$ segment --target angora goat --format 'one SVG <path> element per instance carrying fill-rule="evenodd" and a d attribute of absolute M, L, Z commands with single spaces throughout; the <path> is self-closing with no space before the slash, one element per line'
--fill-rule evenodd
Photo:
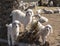
<path fill-rule="evenodd" d="M 20 10 L 24 10 L 28 7 L 28 3 L 21 1 L 19 3 L 19 8 Z"/>
<path fill-rule="evenodd" d="M 39 9 L 35 12 L 38 14 L 44 13 L 42 9 Z"/>
<path fill-rule="evenodd" d="M 49 22 L 47 21 L 49 20 L 45 17 L 41 15 L 40 15 L 39 11 L 35 16 L 39 21 L 41 23 Z"/>
<path fill-rule="evenodd" d="M 46 39 L 49 36 L 50 33 L 53 33 L 53 29 L 52 29 L 52 26 L 48 24 L 48 25 L 45 26 L 41 24 L 37 19 L 35 19 L 32 21 L 32 25 L 31 26 L 32 28 L 31 28 L 31 31 L 33 33 L 35 32 L 35 35 L 34 36 L 31 36 L 31 40 L 32 38 L 37 38 L 41 36 L 42 39 L 42 44 L 45 44 Z M 34 28 L 35 27 L 35 28 Z M 34 28 L 34 29 L 33 28 Z"/>
<path fill-rule="evenodd" d="M 11 15 L 13 20 L 12 21 L 12 22 L 16 20 L 20 21 L 24 26 L 25 28 L 27 24 L 32 22 L 32 16 L 34 15 L 32 10 L 30 9 L 29 8 L 26 12 L 26 13 L 25 15 L 22 11 L 18 10 L 13 10 L 11 14 L 9 15 Z"/>
<path fill-rule="evenodd" d="M 60 8 L 58 8 L 54 10 L 54 13 L 59 13 L 60 15 Z"/>
<path fill-rule="evenodd" d="M 48 11 L 46 8 L 42 10 L 45 12 L 43 13 L 48 14 L 53 14 L 54 12 L 54 11 L 50 9 Z"/>
<path fill-rule="evenodd" d="M 14 22 L 8 25 L 7 23 L 6 26 L 8 31 L 7 32 L 8 38 L 8 42 L 9 46 L 14 45 L 15 45 L 16 40 L 19 35 L 19 31 L 20 23 L 18 20 L 15 20 Z"/>
<path fill-rule="evenodd" d="M 35 35 L 40 36 L 41 36 L 42 40 L 42 44 L 45 44 L 46 39 L 49 35 L 50 33 L 54 33 L 53 32 L 52 26 L 48 24 L 49 25 L 44 26 L 39 22 L 38 21 L 38 26 L 39 30 L 37 34 Z"/>

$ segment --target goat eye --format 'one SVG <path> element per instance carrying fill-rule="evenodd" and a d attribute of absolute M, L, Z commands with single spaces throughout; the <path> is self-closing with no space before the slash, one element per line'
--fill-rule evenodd
<path fill-rule="evenodd" d="M 33 13 L 31 12 L 30 12 L 31 14 Z"/>
<path fill-rule="evenodd" d="M 51 29 L 50 27 L 49 29 Z"/>
<path fill-rule="evenodd" d="M 25 12 L 28 13 L 30 12 Z"/>
<path fill-rule="evenodd" d="M 17 26 L 16 27 L 17 29 Z"/>
<path fill-rule="evenodd" d="M 20 23 L 19 26 L 21 26 Z"/>
<path fill-rule="evenodd" d="M 48 27 L 46 30 L 48 31 Z"/>

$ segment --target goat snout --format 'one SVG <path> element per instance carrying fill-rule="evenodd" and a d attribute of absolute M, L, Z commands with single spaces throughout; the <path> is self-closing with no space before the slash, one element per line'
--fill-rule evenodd
<path fill-rule="evenodd" d="M 49 31 L 49 28 L 46 28 L 47 31 Z"/>

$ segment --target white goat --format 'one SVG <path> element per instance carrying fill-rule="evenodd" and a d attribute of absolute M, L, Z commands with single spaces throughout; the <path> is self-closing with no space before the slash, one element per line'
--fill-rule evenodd
<path fill-rule="evenodd" d="M 39 20 L 40 23 L 48 22 L 48 19 L 46 18 L 47 17 L 41 16 Z"/>
<path fill-rule="evenodd" d="M 39 9 L 35 12 L 38 14 L 44 13 L 42 9 Z"/>
<path fill-rule="evenodd" d="M 15 45 L 16 40 L 19 35 L 19 31 L 20 23 L 18 20 L 15 20 L 14 22 L 8 25 L 7 23 L 6 26 L 8 31 L 7 32 L 8 38 L 8 42 L 9 46 L 14 45 Z"/>
<path fill-rule="evenodd" d="M 60 8 L 58 8 L 59 13 L 60 15 Z"/>
<path fill-rule="evenodd" d="M 46 17 L 42 16 L 39 14 L 35 15 L 35 17 L 40 21 L 38 22 L 43 23 L 48 22 L 48 19 Z"/>
<path fill-rule="evenodd" d="M 54 11 L 50 9 L 51 10 L 47 10 L 46 8 L 42 10 L 45 12 L 43 13 L 49 14 L 53 14 L 54 12 Z"/>
<path fill-rule="evenodd" d="M 11 14 L 9 15 L 11 15 L 13 20 L 12 21 L 12 22 L 16 20 L 20 21 L 24 26 L 25 29 L 27 24 L 32 22 L 32 16 L 34 15 L 32 10 L 30 9 L 29 8 L 26 12 L 26 13 L 25 15 L 22 11 L 18 10 L 13 10 Z"/>
<path fill-rule="evenodd" d="M 25 10 L 25 4 L 22 0 L 21 2 L 20 0 L 19 5 L 20 10 Z"/>
<path fill-rule="evenodd" d="M 24 10 L 28 7 L 28 3 L 21 1 L 19 3 L 19 8 L 20 10 Z"/>
<path fill-rule="evenodd" d="M 48 24 L 49 25 L 44 26 L 39 22 L 38 21 L 38 26 L 39 30 L 37 34 L 37 36 L 41 36 L 42 40 L 42 44 L 41 42 L 42 45 L 45 44 L 46 41 L 50 33 L 54 33 L 53 32 L 52 26 Z"/>
<path fill-rule="evenodd" d="M 48 22 L 48 19 L 45 17 L 40 15 L 41 11 L 42 12 L 44 11 L 41 9 L 39 10 L 37 10 L 36 13 L 39 18 L 40 23 Z"/>
<path fill-rule="evenodd" d="M 54 13 L 59 13 L 60 15 L 60 8 L 58 8 L 54 10 Z"/>
<path fill-rule="evenodd" d="M 50 1 L 50 6 L 53 6 L 53 1 Z"/>
<path fill-rule="evenodd" d="M 36 7 L 36 3 L 35 2 L 31 2 L 29 6 L 29 7 L 34 8 Z"/>
<path fill-rule="evenodd" d="M 41 36 L 42 39 L 42 43 L 41 43 L 42 45 L 45 44 L 46 38 L 49 36 L 50 33 L 53 33 L 53 29 L 52 29 L 52 26 L 48 24 L 48 25 L 45 26 L 41 24 L 37 19 L 35 19 L 35 17 L 33 18 L 32 25 L 34 27 L 36 26 L 37 29 L 35 32 L 36 32 L 36 35 L 32 37 L 35 37 L 36 36 L 36 38 Z M 39 31 L 37 32 L 37 30 Z M 34 32 L 34 29 L 33 32 Z M 36 24 L 36 25 L 35 24 Z"/>

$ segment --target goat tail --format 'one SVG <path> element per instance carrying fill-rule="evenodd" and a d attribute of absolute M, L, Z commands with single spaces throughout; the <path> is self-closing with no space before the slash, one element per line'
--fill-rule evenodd
<path fill-rule="evenodd" d="M 53 29 L 51 25 L 51 33 L 53 33 Z"/>
<path fill-rule="evenodd" d="M 6 24 L 6 28 L 7 27 L 10 25 Z"/>

